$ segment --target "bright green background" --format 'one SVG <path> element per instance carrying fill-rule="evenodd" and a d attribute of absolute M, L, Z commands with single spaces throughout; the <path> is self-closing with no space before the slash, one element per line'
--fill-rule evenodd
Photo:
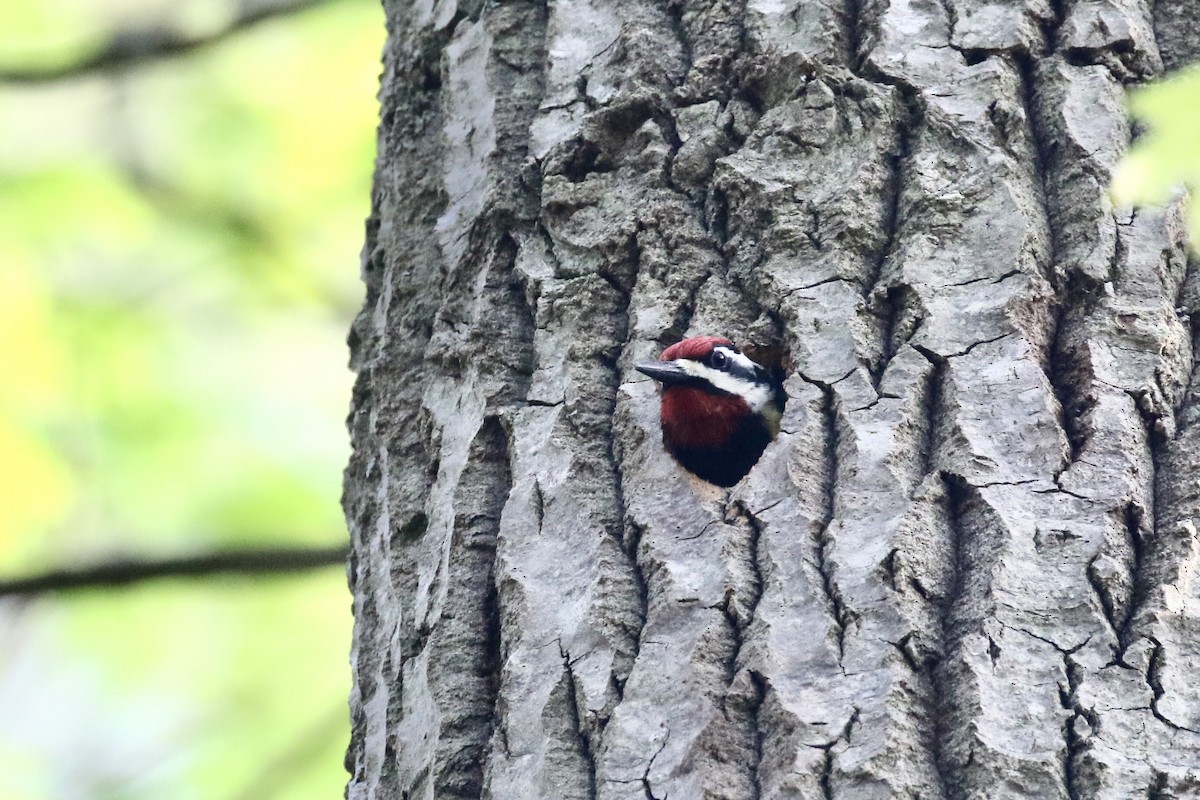
<path fill-rule="evenodd" d="M 323 545 L 345 538 L 338 500 L 341 469 L 348 454 L 344 425 L 350 386 L 344 339 L 361 296 L 357 261 L 369 202 L 383 13 L 373 0 L 331 0 L 314 9 L 266 22 L 186 56 L 44 85 L 0 84 L 0 576 L 127 555 L 154 556 L 260 544 Z M 342 569 L 333 568 L 303 576 L 152 584 L 20 603 L 0 600 L 0 800 L 70 798 L 240 799 L 341 797 L 345 779 L 350 601 Z M 115 31 L 157 24 L 197 35 L 225 27 L 232 7 L 218 0 L 6 0 L 0 4 L 0 70 L 72 63 L 106 42 Z"/>

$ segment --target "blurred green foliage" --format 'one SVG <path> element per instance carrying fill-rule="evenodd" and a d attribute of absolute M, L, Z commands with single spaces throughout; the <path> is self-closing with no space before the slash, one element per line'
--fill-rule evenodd
<path fill-rule="evenodd" d="M 45 84 L 0 83 L 0 575 L 123 555 L 152 556 L 253 544 L 325 544 L 345 537 L 337 501 L 347 448 L 343 423 L 350 391 L 343 338 L 361 297 L 357 258 L 369 203 L 383 13 L 372 0 L 330 0 L 314 8 L 261 23 L 189 54 Z M 329 798 L 343 791 L 350 618 L 345 576 L 337 568 L 308 576 L 147 586 L 25 603 L 0 602 L 0 798 Z M 235 6 L 220 0 L 11 0 L 0 5 L 0 72 L 74 64 L 124 30 L 157 25 L 199 36 L 227 26 Z"/>
<path fill-rule="evenodd" d="M 1113 179 L 1112 192 L 1117 205 L 1131 205 L 1162 202 L 1181 187 L 1189 187 L 1193 194 L 1200 189 L 1200 68 L 1194 67 L 1169 77 L 1161 82 L 1133 91 L 1130 102 L 1131 113 L 1147 128 L 1119 165 Z M 1200 242 L 1200 203 L 1191 202 L 1189 212 L 1193 246 Z"/>

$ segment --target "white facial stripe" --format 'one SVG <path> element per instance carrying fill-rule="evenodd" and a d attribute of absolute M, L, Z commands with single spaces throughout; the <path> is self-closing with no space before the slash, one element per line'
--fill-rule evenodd
<path fill-rule="evenodd" d="M 691 376 L 704 379 L 720 390 L 743 398 L 752 411 L 759 412 L 772 401 L 772 392 L 770 387 L 761 383 L 744 379 L 726 372 L 714 369 L 701 362 L 690 359 L 677 359 L 673 363 Z M 734 362 L 753 371 L 754 363 L 744 355 L 724 348 L 719 348 Z"/>

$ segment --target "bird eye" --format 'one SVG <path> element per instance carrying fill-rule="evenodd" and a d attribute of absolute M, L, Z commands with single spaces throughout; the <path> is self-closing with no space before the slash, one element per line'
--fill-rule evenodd
<path fill-rule="evenodd" d="M 717 369 L 722 369 L 728 365 L 729 359 L 727 355 L 720 350 L 714 350 L 710 358 L 710 362 L 711 366 Z"/>

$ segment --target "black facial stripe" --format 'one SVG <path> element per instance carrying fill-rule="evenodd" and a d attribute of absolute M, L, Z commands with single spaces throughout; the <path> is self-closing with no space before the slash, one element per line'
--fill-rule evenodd
<path fill-rule="evenodd" d="M 753 366 L 749 367 L 744 366 L 735 362 L 731 361 L 722 371 L 740 379 L 753 383 L 760 382 L 760 376 L 757 370 Z"/>

